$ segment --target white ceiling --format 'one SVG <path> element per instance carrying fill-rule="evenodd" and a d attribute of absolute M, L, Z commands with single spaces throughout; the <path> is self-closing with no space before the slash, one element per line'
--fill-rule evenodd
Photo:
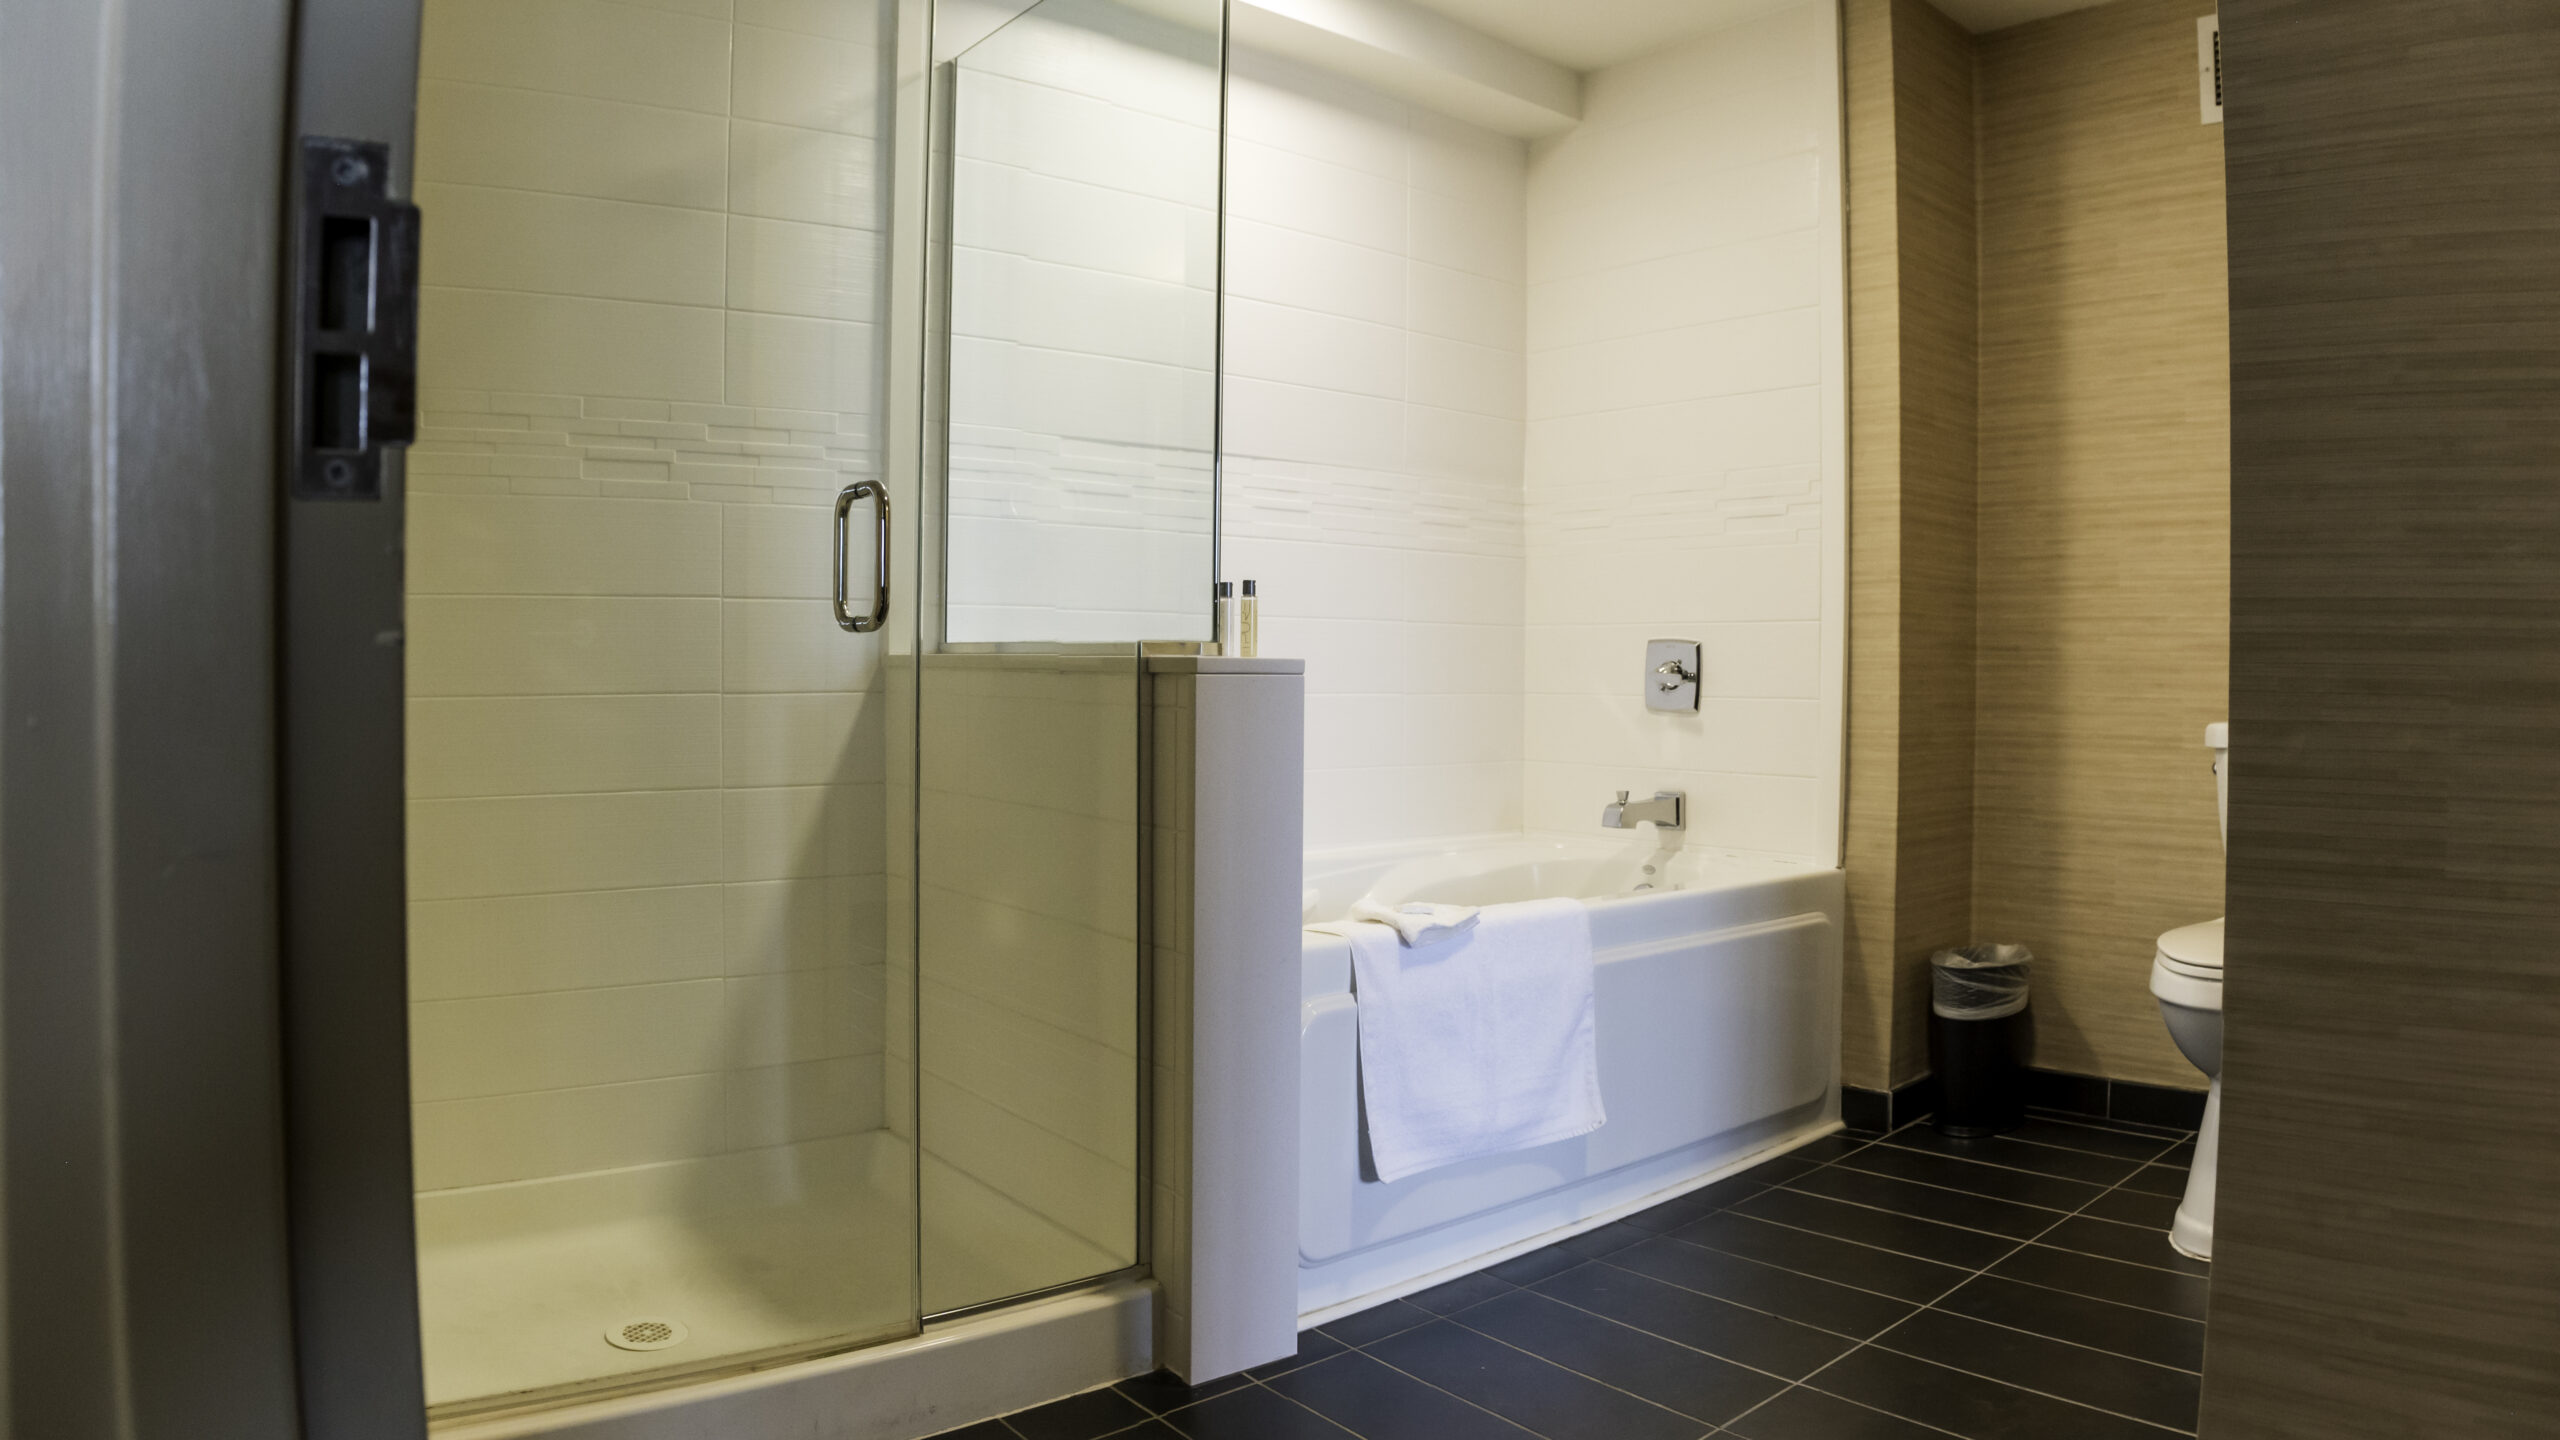
<path fill-rule="evenodd" d="M 1724 27 L 1784 5 L 1791 0 L 1415 0 L 1420 5 L 1539 56 L 1579 71 L 1589 71 L 1625 61 L 1689 36 Z"/>
<path fill-rule="evenodd" d="M 1418 5 L 1574 70 L 1589 71 L 1625 61 L 1686 38 L 1737 23 L 1796 0 L 1414 0 Z M 2097 4 L 2104 0 L 1931 0 L 1970 31 L 1982 32 Z"/>

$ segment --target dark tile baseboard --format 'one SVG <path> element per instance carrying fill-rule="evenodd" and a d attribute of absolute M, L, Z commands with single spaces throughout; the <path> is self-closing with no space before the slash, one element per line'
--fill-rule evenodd
<path fill-rule="evenodd" d="M 2080 1075 L 2038 1068 L 2029 1070 L 2029 1103 L 2038 1108 L 2138 1124 L 2193 1131 L 2201 1125 L 2207 1091 Z"/>
<path fill-rule="evenodd" d="M 1880 1134 L 1891 1131 L 1930 1112 L 1935 1107 L 1936 1089 L 1934 1076 L 1924 1076 L 1889 1091 L 1843 1085 L 1841 1102 L 1842 1121 L 1849 1130 Z"/>
<path fill-rule="evenodd" d="M 2192 1131 L 2200 1126 L 2207 1092 L 2037 1068 L 2028 1070 L 2028 1103 L 2036 1108 L 2068 1114 Z M 1842 1090 L 1842 1121 L 1852 1131 L 1882 1134 L 1929 1113 L 1935 1106 L 1935 1077 L 1925 1076 L 1888 1091 L 1843 1085 Z"/>

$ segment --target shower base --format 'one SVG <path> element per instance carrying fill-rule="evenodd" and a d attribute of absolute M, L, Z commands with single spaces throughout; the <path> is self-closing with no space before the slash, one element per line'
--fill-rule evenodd
<path fill-rule="evenodd" d="M 854 1347 L 912 1332 L 917 1314 L 917 1242 L 909 1224 L 915 1201 L 907 1144 L 884 1131 L 701 1161 L 423 1195 L 418 1203 L 422 1336 L 430 1414 L 441 1420 L 630 1384 L 654 1373 L 731 1369 L 822 1349 Z M 1114 1258 L 930 1159 L 938 1204 L 924 1222 L 936 1305 L 996 1298 L 1020 1289 L 1019 1277 L 1067 1278 L 1117 1269 Z M 616 1347 L 606 1333 L 648 1319 L 684 1327 L 682 1343 L 644 1351 Z"/>
<path fill-rule="evenodd" d="M 856 1344 L 912 1329 L 915 1261 L 907 1224 L 913 1205 L 904 1144 L 884 1135 L 853 1137 L 690 1163 L 423 1195 L 418 1204 L 422 1336 L 430 1410 L 440 1416 L 507 1403 L 535 1393 L 835 1342 Z M 615 1347 L 606 1331 L 641 1318 L 676 1322 L 688 1332 L 681 1344 L 640 1352 Z"/>

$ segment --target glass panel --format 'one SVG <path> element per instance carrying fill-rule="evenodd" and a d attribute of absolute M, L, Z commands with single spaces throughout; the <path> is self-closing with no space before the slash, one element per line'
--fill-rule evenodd
<path fill-rule="evenodd" d="M 421 436 L 409 459 L 407 660 L 413 1080 L 419 1257 L 429 1402 L 443 1416 L 911 1333 L 917 1324 L 910 1046 L 890 1043 L 891 874 L 909 855 L 912 727 L 886 663 L 916 624 L 911 603 L 874 635 L 841 631 L 831 613 L 831 505 L 847 483 L 881 476 L 885 174 L 893 19 L 873 0 L 671 6 L 531 0 L 425 0 L 415 192 L 425 214 Z M 854 505 L 853 592 L 870 593 L 869 501 Z"/>
<path fill-rule="evenodd" d="M 947 603 L 945 638 L 955 642 L 1127 642 L 1208 638 L 1215 516 L 1221 76 L 1220 7 L 1214 0 L 1046 0 L 963 53 L 951 68 Z"/>
<path fill-rule="evenodd" d="M 1112 655 L 941 654 L 924 669 L 920 789 L 921 1091 L 924 1307 L 931 1315 L 1119 1270 L 1139 1260 L 1138 679 L 1134 647 Z"/>
<path fill-rule="evenodd" d="M 928 1315 L 980 1305 L 1128 1267 L 1142 1259 L 1139 641 L 1206 639 L 1214 528 L 1222 9 L 1216 0 L 1046 0 L 966 48 L 939 72 L 946 210 L 939 217 L 948 387 L 926 411 L 947 483 L 926 523 L 941 526 L 943 566 L 919 688 L 919 1051 L 923 1300 Z"/>

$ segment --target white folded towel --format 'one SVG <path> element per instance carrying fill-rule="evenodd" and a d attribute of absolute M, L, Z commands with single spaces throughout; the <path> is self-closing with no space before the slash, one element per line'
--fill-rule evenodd
<path fill-rule="evenodd" d="M 1378 1179 L 1390 1182 L 1461 1160 L 1525 1149 L 1587 1134 L 1605 1123 L 1596 1062 L 1592 949 L 1587 911 L 1579 900 L 1552 899 L 1486 907 L 1473 927 L 1440 940 L 1407 947 L 1379 925 L 1351 926 L 1364 1112 Z"/>
<path fill-rule="evenodd" d="M 1351 907 L 1351 920 L 1372 922 L 1393 927 L 1406 946 L 1422 945 L 1462 933 L 1474 927 L 1480 912 L 1478 907 L 1422 902 L 1410 902 L 1389 906 L 1364 897 Z"/>

